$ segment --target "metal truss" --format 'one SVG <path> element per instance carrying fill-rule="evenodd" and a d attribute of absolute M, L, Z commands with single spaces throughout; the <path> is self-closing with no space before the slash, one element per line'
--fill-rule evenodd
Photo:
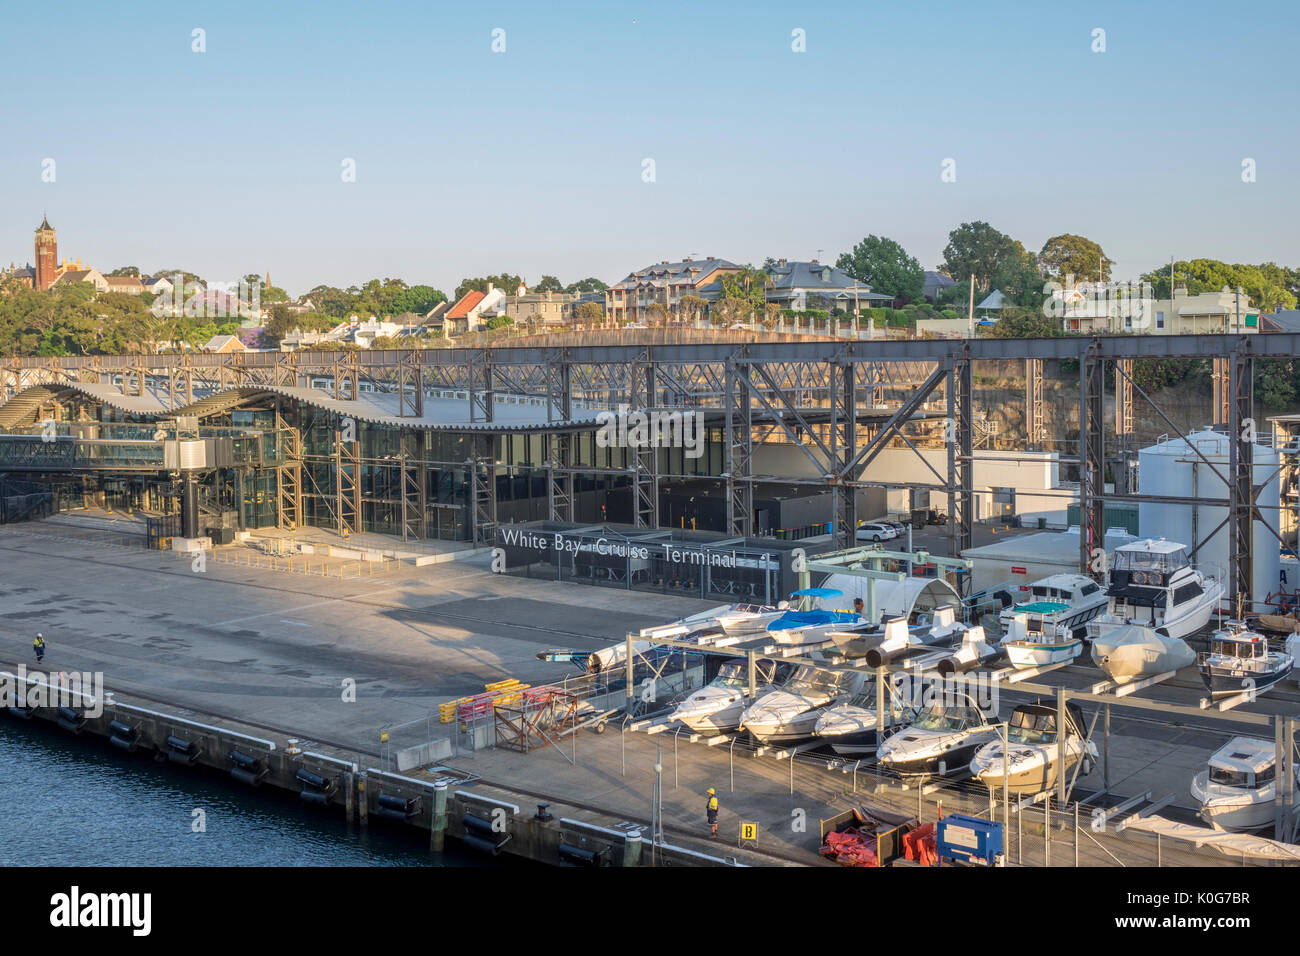
<path fill-rule="evenodd" d="M 494 447 L 495 437 L 489 434 L 477 433 L 471 438 L 473 453 L 468 463 L 471 495 L 471 520 L 472 538 L 477 544 L 485 545 L 493 543 L 497 523 L 496 460 Z"/>
<path fill-rule="evenodd" d="M 1162 496 L 1130 494 L 1122 479 L 1115 493 L 1105 492 L 1104 363 L 1115 366 L 1117 451 L 1126 452 L 1135 425 L 1133 405 L 1138 396 L 1153 405 L 1171 433 L 1182 434 L 1134 382 L 1135 360 L 1175 358 L 1208 361 L 1215 365 L 1215 420 L 1229 430 L 1233 452 L 1228 466 L 1215 468 L 1228 490 L 1232 587 L 1249 592 L 1251 528 L 1261 517 L 1252 480 L 1250 382 L 1255 358 L 1300 355 L 1300 335 L 1277 333 L 1265 335 L 1125 336 L 857 342 L 753 342 L 738 351 L 735 343 L 371 351 L 68 357 L 0 357 L 0 403 L 36 385 L 119 384 L 127 395 L 151 395 L 175 409 L 231 387 L 321 387 L 343 400 L 358 399 L 362 380 L 396 397 L 400 418 L 422 419 L 429 389 L 466 392 L 471 423 L 494 423 L 496 395 L 525 395 L 545 400 L 548 424 L 571 423 L 579 406 L 584 415 L 625 405 L 636 411 L 699 409 L 710 411 L 725 437 L 725 466 L 717 480 L 725 483 L 729 534 L 753 535 L 754 443 L 781 437 L 802 451 L 812 465 L 804 476 L 782 476 L 783 481 L 829 489 L 834 499 L 833 520 L 841 545 L 852 539 L 857 489 L 868 487 L 930 489 L 949 493 L 953 552 L 971 545 L 975 498 L 972 486 L 976 424 L 971 371 L 974 361 L 1027 361 L 1026 432 L 1031 447 L 1046 444 L 1042 362 L 1077 358 L 1081 373 L 1079 450 L 1082 566 L 1090 569 L 1091 548 L 1102 546 L 1105 501 L 1156 501 Z M 865 469 L 886 446 L 917 448 L 918 418 L 942 416 L 940 384 L 948 418 L 947 466 L 931 465 L 934 481 L 898 483 L 866 479 Z M 574 465 L 576 435 L 566 428 L 544 429 L 550 515 L 557 520 L 573 520 L 573 476 L 604 470 Z M 470 510 L 475 540 L 488 541 L 496 525 L 494 433 L 470 433 Z M 356 531 L 361 519 L 361 458 L 358 444 L 339 442 L 334 454 L 335 487 L 319 497 L 340 529 Z M 635 523 L 656 526 L 663 461 L 657 448 L 631 449 L 624 474 L 632 477 Z M 301 432 L 277 416 L 277 425 L 291 435 L 276 477 L 283 526 L 301 524 L 304 479 Z M 403 528 L 406 535 L 427 533 L 425 488 L 414 464 L 425 456 L 404 439 L 402 478 Z"/>
<path fill-rule="evenodd" d="M 1229 357 L 1229 388 L 1230 402 L 1228 422 L 1230 490 L 1229 583 L 1236 595 L 1244 595 L 1249 601 L 1253 593 L 1253 526 L 1256 513 L 1253 483 L 1253 450 L 1257 437 L 1252 408 L 1253 362 L 1248 350 L 1251 343 L 1244 339 Z"/>
<path fill-rule="evenodd" d="M 565 432 L 557 432 L 544 435 L 547 480 L 548 514 L 551 521 L 570 522 L 574 520 L 574 471 L 572 467 L 572 448 L 573 436 Z"/>
<path fill-rule="evenodd" d="M 334 463 L 337 530 L 342 535 L 354 534 L 361 528 L 361 464 L 360 443 L 353 435 L 351 441 L 345 441 L 343 431 L 335 430 L 335 456 Z"/>
<path fill-rule="evenodd" d="M 276 470 L 277 498 L 277 527 L 282 530 L 294 531 L 299 528 L 301 520 L 302 480 L 302 442 L 301 433 L 287 422 L 282 415 L 283 399 L 277 398 L 275 408 L 276 438 L 281 442 L 280 463 Z"/>
<path fill-rule="evenodd" d="M 633 513 L 635 526 L 641 528 L 659 528 L 659 445 L 657 429 L 651 427 L 651 439 L 627 449 L 632 465 L 633 489 Z M 656 365 L 648 360 L 633 364 L 633 391 L 631 407 L 649 414 L 658 410 Z"/>
<path fill-rule="evenodd" d="M 1231 417 L 1232 388 L 1231 383 L 1230 356 L 1225 354 L 1221 356 L 1215 356 L 1212 361 L 1212 372 L 1211 376 L 1213 391 L 1213 420 L 1216 425 L 1224 425 L 1228 423 Z"/>
<path fill-rule="evenodd" d="M 723 475 L 726 484 L 727 526 L 726 530 L 729 535 L 746 536 L 753 534 L 753 487 L 752 483 L 753 433 L 750 370 L 749 364 L 733 359 L 727 363 L 723 391 L 726 414 L 724 428 L 724 468 Z M 738 357 L 743 357 L 743 348 Z"/>
<path fill-rule="evenodd" d="M 401 520 L 403 541 L 424 539 L 428 537 L 426 498 L 427 474 L 425 447 L 425 433 L 422 429 L 400 433 L 401 486 Z"/>
<path fill-rule="evenodd" d="M 1026 360 L 1026 404 L 1025 421 L 1026 441 L 1030 450 L 1040 450 L 1044 447 L 1047 437 L 1047 430 L 1045 418 L 1043 359 L 1030 358 Z"/>
<path fill-rule="evenodd" d="M 1089 348 L 1081 363 L 1079 483 L 1080 507 L 1080 570 L 1099 580 L 1104 579 L 1106 569 L 1103 563 L 1095 560 L 1097 548 L 1104 554 L 1105 459 L 1104 454 L 1104 364 L 1097 348 Z M 1117 378 L 1125 373 L 1116 369 Z"/>
<path fill-rule="evenodd" d="M 973 450 L 974 422 L 972 362 L 967 351 L 950 358 L 947 369 L 948 409 L 950 434 L 946 438 L 949 477 L 948 481 L 950 508 L 948 530 L 951 556 L 958 556 L 973 546 L 974 510 L 973 472 L 974 468 Z"/>
<path fill-rule="evenodd" d="M 398 365 L 396 375 L 396 389 L 398 401 L 398 416 L 403 417 L 422 418 L 424 413 L 424 392 L 423 371 L 419 358 L 419 350 L 404 350 Z"/>

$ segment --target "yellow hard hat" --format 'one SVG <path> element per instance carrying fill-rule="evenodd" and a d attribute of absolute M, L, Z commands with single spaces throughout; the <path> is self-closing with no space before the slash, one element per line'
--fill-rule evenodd
<path fill-rule="evenodd" d="M 709 788 L 707 792 L 709 796 L 710 795 L 714 795 L 715 794 L 715 790 L 713 788 Z"/>

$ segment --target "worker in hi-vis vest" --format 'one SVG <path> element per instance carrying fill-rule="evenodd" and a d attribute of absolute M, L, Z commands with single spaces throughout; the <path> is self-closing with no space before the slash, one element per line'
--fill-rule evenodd
<path fill-rule="evenodd" d="M 708 798 L 706 804 L 706 811 L 707 821 L 711 828 L 711 838 L 716 838 L 718 827 L 718 814 L 719 804 L 714 788 L 709 788 L 707 792 Z"/>
<path fill-rule="evenodd" d="M 45 653 L 45 642 L 42 634 L 38 633 L 35 637 L 33 643 L 34 652 L 38 663 L 42 661 Z"/>

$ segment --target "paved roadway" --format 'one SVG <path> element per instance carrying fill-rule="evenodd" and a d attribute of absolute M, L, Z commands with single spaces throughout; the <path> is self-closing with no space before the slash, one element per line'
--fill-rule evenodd
<path fill-rule="evenodd" d="M 186 558 L 71 540 L 57 524 L 39 523 L 0 529 L 0 667 L 33 661 L 30 638 L 39 629 L 48 641 L 45 670 L 103 671 L 107 688 L 167 705 L 174 711 L 216 716 L 330 745 L 376 756 L 378 728 L 425 717 L 442 701 L 481 691 L 484 683 L 510 676 L 535 685 L 577 673 L 568 666 L 536 661 L 536 652 L 549 647 L 598 648 L 634 630 L 710 606 L 692 599 L 492 575 L 475 559 L 343 581 L 208 562 L 206 571 L 195 574 Z M 526 791 L 584 801 L 634 819 L 647 817 L 648 772 L 660 741 L 637 734 L 628 736 L 629 777 L 622 774 L 622 739 L 579 735 L 579 769 L 551 749 L 522 755 L 487 750 L 472 757 L 475 772 Z M 1110 780 L 1113 792 L 1173 794 L 1185 814 L 1192 804 L 1186 787 L 1207 757 L 1234 732 L 1269 737 L 1271 730 L 1236 727 L 1205 714 L 1186 718 L 1140 713 L 1113 707 Z M 808 811 L 812 835 L 789 835 L 780 845 L 790 851 L 809 849 L 818 818 L 862 800 L 839 773 L 798 786 L 798 805 L 788 796 L 788 764 L 743 757 L 747 769 L 723 805 L 779 831 L 793 808 Z M 667 797 L 669 824 L 688 831 L 698 826 L 698 791 L 730 774 L 731 762 L 723 750 L 682 743 L 671 767 L 682 778 Z M 1193 671 L 1141 695 L 1195 706 L 1203 693 Z M 1300 714 L 1300 698 L 1291 685 L 1248 707 L 1252 712 Z M 1100 671 L 1080 664 L 1044 679 L 1080 689 L 1101 678 Z M 1099 789 L 1103 775 L 1097 769 L 1079 787 Z M 346 680 L 355 682 L 356 702 L 343 699 Z M 1090 722 L 1096 709 L 1087 702 L 1082 706 Z"/>

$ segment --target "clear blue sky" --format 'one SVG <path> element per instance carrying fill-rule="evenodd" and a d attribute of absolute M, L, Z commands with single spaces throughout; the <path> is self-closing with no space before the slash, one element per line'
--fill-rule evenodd
<path fill-rule="evenodd" d="M 1049 235 L 1074 231 L 1100 241 L 1124 278 L 1178 256 L 1300 265 L 1300 165 L 1295 58 L 1300 31 L 1291 4 L 1153 3 L 555 3 L 103 3 L 7 4 L 0 34 L 0 261 L 27 260 L 43 212 L 59 231 L 60 252 L 96 266 L 187 267 L 215 280 L 265 272 L 295 295 L 321 282 L 342 286 L 390 275 L 451 290 L 462 276 L 501 272 L 613 281 L 648 263 L 696 253 L 758 263 L 766 256 L 832 259 L 869 232 L 896 238 L 929 269 L 938 263 L 949 230 L 963 220 L 984 219 L 1036 251 Z M 940 182 L 943 159 L 956 159 L 957 182 Z M 343 159 L 356 159 L 357 182 L 341 182 Z M 190 52 L 195 27 L 206 30 L 206 53 Z M 1240 180 L 1245 157 L 1257 162 L 1257 182 Z M 493 29 L 505 29 L 506 52 L 491 52 Z M 1106 53 L 1091 52 L 1096 27 L 1106 29 Z M 54 184 L 40 181 L 46 157 L 56 160 Z M 655 159 L 656 182 L 641 181 L 644 158 Z M 790 49 L 795 28 L 806 31 L 806 53 Z"/>

